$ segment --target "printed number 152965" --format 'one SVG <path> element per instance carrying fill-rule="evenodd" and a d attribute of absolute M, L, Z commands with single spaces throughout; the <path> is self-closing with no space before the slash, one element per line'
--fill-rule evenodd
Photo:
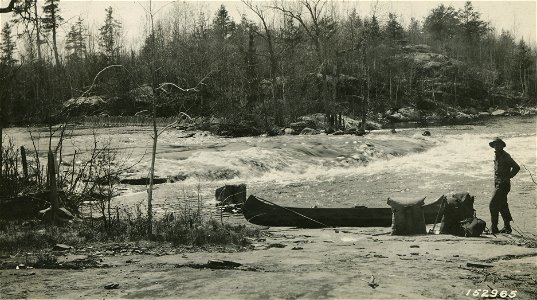
<path fill-rule="evenodd" d="M 465 295 L 467 296 L 482 297 L 495 297 L 499 296 L 501 298 L 515 298 L 517 294 L 517 291 L 508 291 L 504 290 L 500 291 L 495 289 L 491 290 L 485 289 L 469 289 Z"/>

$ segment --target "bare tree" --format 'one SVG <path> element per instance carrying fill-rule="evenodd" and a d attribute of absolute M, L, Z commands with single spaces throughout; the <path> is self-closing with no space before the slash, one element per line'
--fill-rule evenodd
<path fill-rule="evenodd" d="M 18 1 L 16 0 L 10 0 L 10 1 L 7 7 L 0 8 L 0 13 L 9 13 L 13 11 L 15 4 Z"/>
<path fill-rule="evenodd" d="M 266 41 L 268 49 L 269 54 L 271 83 L 272 85 L 271 89 L 273 101 L 275 100 L 276 96 L 276 86 L 277 84 L 276 79 L 278 75 L 278 60 L 276 52 L 275 47 L 274 35 L 272 29 L 268 25 L 268 23 L 266 15 L 262 8 L 255 4 L 254 4 L 252 0 L 241 0 L 251 11 L 257 15 L 261 22 L 263 29 L 263 33 L 256 31 L 256 33 L 260 36 Z"/>

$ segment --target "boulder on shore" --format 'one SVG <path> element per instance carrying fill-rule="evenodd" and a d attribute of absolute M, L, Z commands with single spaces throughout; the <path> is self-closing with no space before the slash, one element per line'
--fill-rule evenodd
<path fill-rule="evenodd" d="M 501 109 L 497 109 L 499 110 L 495 110 L 492 112 L 491 113 L 492 116 L 502 116 L 506 115 L 506 111 Z"/>
<path fill-rule="evenodd" d="M 68 210 L 62 207 L 58 209 L 56 216 L 57 216 L 57 220 L 61 223 L 65 223 L 73 219 L 74 217 Z M 46 208 L 46 209 L 39 211 L 40 218 L 45 221 L 50 222 L 52 221 L 53 217 L 53 212 L 51 207 Z"/>
<path fill-rule="evenodd" d="M 92 115 L 102 113 L 105 108 L 107 104 L 103 97 L 99 96 L 91 96 L 89 97 L 80 97 L 72 98 L 68 100 L 63 103 L 63 110 L 69 112 L 70 116 L 81 115 Z"/>
<path fill-rule="evenodd" d="M 299 133 L 306 128 L 316 129 L 315 128 L 316 126 L 314 122 L 310 120 L 306 121 L 300 121 L 292 123 L 288 126 L 296 132 L 300 132 Z"/>
<path fill-rule="evenodd" d="M 294 130 L 291 128 L 285 128 L 283 131 L 284 134 L 287 135 L 291 135 L 295 134 L 295 130 Z"/>
<path fill-rule="evenodd" d="M 319 134 L 319 131 L 318 130 L 307 127 L 303 129 L 300 133 L 302 135 L 315 135 Z"/>

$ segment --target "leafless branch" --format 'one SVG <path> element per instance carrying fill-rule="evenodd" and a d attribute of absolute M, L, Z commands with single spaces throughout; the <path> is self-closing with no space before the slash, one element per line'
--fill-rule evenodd
<path fill-rule="evenodd" d="M 7 7 L 1 8 L 0 9 L 0 14 L 3 13 L 9 13 L 13 11 L 15 3 L 18 1 L 16 0 L 10 0 L 10 1 Z"/>
<path fill-rule="evenodd" d="M 161 130 L 157 135 L 157 137 L 158 137 L 168 129 L 175 125 L 180 121 L 178 120 L 175 121 L 167 125 L 163 128 Z M 192 120 L 192 118 L 187 114 L 183 112 L 181 112 L 180 111 L 179 116 L 185 116 L 190 120 Z"/>
<path fill-rule="evenodd" d="M 107 70 L 111 68 L 117 67 L 124 68 L 124 66 L 122 65 L 110 65 L 104 68 L 96 74 L 91 85 L 80 97 L 84 97 L 85 95 L 91 91 L 91 90 L 95 85 L 96 81 L 100 74 Z"/>
<path fill-rule="evenodd" d="M 167 92 L 164 88 L 164 87 L 169 86 L 175 87 L 181 91 L 186 92 L 199 92 L 198 86 L 205 85 L 204 81 L 212 74 L 212 71 L 205 76 L 205 77 L 201 79 L 195 87 L 191 88 L 183 88 L 173 83 L 167 82 L 160 84 L 158 88 L 157 89 Z"/>

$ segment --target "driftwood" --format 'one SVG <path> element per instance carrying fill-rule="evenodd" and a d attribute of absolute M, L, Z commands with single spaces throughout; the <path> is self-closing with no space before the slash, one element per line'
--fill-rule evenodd
<path fill-rule="evenodd" d="M 489 268 L 494 267 L 494 265 L 489 263 L 477 262 L 467 262 L 466 266 L 469 267 L 485 268 Z"/>
<path fill-rule="evenodd" d="M 149 178 L 137 178 L 133 179 L 121 179 L 120 182 L 121 184 L 138 185 L 148 185 L 149 183 Z M 164 178 L 154 178 L 153 180 L 153 184 L 159 184 L 166 183 L 168 179 Z"/>

